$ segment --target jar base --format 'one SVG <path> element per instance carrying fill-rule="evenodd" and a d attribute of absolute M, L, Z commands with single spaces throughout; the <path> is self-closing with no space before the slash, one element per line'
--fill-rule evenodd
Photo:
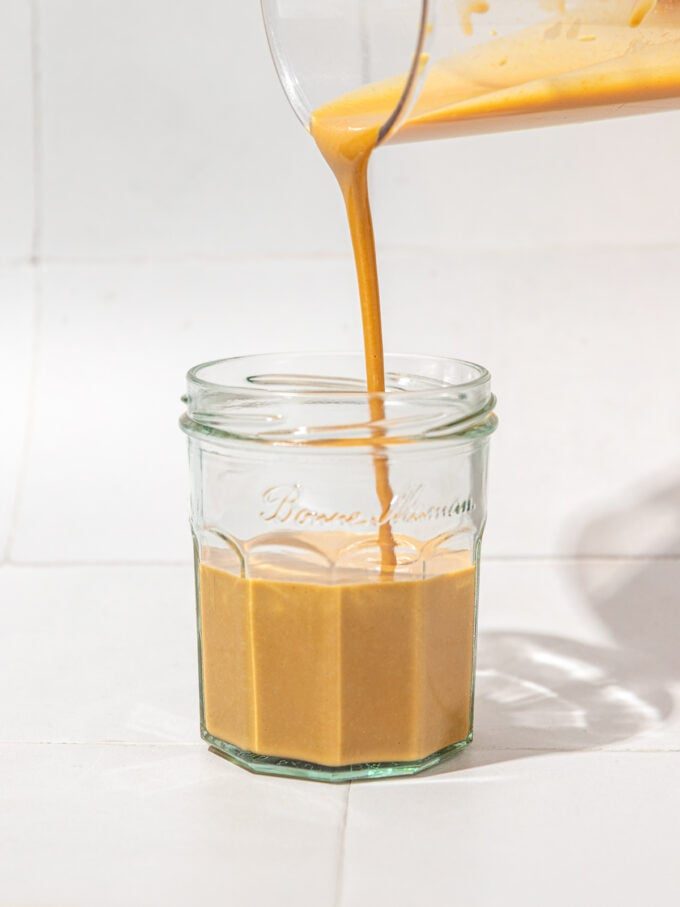
<path fill-rule="evenodd" d="M 381 762 L 363 763 L 341 766 L 328 766 L 291 759 L 263 755 L 243 750 L 236 746 L 213 736 L 202 727 L 201 737 L 210 744 L 210 751 L 247 770 L 257 774 L 296 778 L 305 780 L 330 783 L 345 783 L 355 781 L 364 781 L 414 775 L 441 763 L 467 747 L 473 737 L 472 732 L 464 739 L 418 760 L 398 762 Z"/>

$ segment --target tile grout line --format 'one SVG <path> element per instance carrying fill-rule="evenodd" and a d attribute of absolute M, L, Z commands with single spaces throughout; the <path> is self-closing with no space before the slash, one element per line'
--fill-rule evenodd
<path fill-rule="evenodd" d="M 23 746 L 41 746 L 88 747 L 99 746 L 122 747 L 153 747 L 169 749 L 174 748 L 200 747 L 205 748 L 206 744 L 202 741 L 168 741 L 164 742 L 154 741 L 95 740 L 71 740 L 0 740 L 0 747 Z"/>
<path fill-rule="evenodd" d="M 40 19 L 39 0 L 27 0 L 29 13 L 30 69 L 31 85 L 32 179 L 32 219 L 30 243 L 30 255 L 25 264 L 33 267 L 32 292 L 32 333 L 25 427 L 21 446 L 19 466 L 7 537 L 0 564 L 11 563 L 11 555 L 27 471 L 27 463 L 34 426 L 34 411 L 38 353 L 41 323 L 41 278 L 39 270 L 42 230 L 42 136 L 40 50 L 39 31 Z"/>
<path fill-rule="evenodd" d="M 545 564 L 607 563 L 627 562 L 631 563 L 644 562 L 680 562 L 680 553 L 672 553 L 626 554 L 575 554 L 553 555 L 528 554 L 502 555 L 482 555 L 481 563 L 504 563 Z"/>
<path fill-rule="evenodd" d="M 347 790 L 344 805 L 340 834 L 336 877 L 334 907 L 341 907 L 343 897 L 344 875 L 346 856 L 346 845 L 348 822 L 349 809 L 352 786 L 351 780 L 347 785 Z"/>
<path fill-rule="evenodd" d="M 529 555 L 482 556 L 482 564 L 512 564 L 529 566 L 536 565 L 576 565 L 584 563 L 598 564 L 673 563 L 680 563 L 680 554 L 614 555 Z M 187 568 L 192 566 L 192 561 L 188 559 L 129 560 L 123 559 L 82 561 L 76 560 L 45 561 L 39 560 L 13 560 L 9 555 L 9 544 L 6 555 L 0 566 L 11 567 L 19 569 L 101 568 Z"/>
<path fill-rule="evenodd" d="M 34 233 L 31 255 L 15 257 L 5 260 L 0 259 L 0 267 L 21 266 L 39 261 L 45 265 L 73 267 L 84 266 L 121 267 L 206 264 L 268 263 L 310 261 L 352 261 L 348 253 L 339 251 L 307 252 L 247 252 L 228 255 L 221 254 L 127 255 L 112 257 L 84 256 L 53 256 L 45 257 L 40 254 L 42 218 L 42 128 L 37 109 L 34 125 L 34 141 L 37 145 L 34 162 L 35 202 Z M 673 241 L 654 243 L 598 243 L 542 245 L 538 244 L 516 247 L 474 247 L 464 250 L 465 254 L 488 254 L 509 255 L 541 253 L 594 253 L 636 251 L 678 251 L 680 243 Z M 389 255 L 416 254 L 442 254 L 448 251 L 446 247 L 388 243 L 380 247 L 383 253 Z M 37 92 L 40 84 L 40 74 L 36 65 L 34 77 Z M 30 0 L 32 8 L 37 6 L 39 0 Z M 36 53 L 38 39 L 36 26 Z"/>
<path fill-rule="evenodd" d="M 0 565 L 1 566 L 22 569 L 54 569 L 71 568 L 78 569 L 91 568 L 100 569 L 113 568 L 117 569 L 124 568 L 192 568 L 191 560 L 128 561 L 124 560 L 98 561 L 15 561 L 8 557 Z"/>
<path fill-rule="evenodd" d="M 475 745 L 475 752 L 490 754 L 495 753 L 518 753 L 550 755 L 590 755 L 594 754 L 633 755 L 680 754 L 680 746 L 638 748 L 634 747 L 555 747 L 491 746 Z M 170 749 L 196 748 L 209 749 L 203 741 L 136 741 L 114 740 L 0 740 L 0 747 L 26 746 L 93 747 L 126 747 L 133 748 L 146 747 Z M 344 861 L 350 792 L 353 782 L 348 782 L 340 839 L 340 853 Z M 417 775 L 404 778 L 391 778 L 390 784 L 402 783 L 417 779 Z M 436 774 L 430 775 L 423 773 L 421 779 L 440 777 Z M 338 863 L 338 879 L 342 873 L 341 859 Z M 472 765 L 465 769 L 482 767 Z M 339 907 L 339 900 L 334 907 Z"/>
<path fill-rule="evenodd" d="M 42 141 L 41 68 L 40 59 L 40 0 L 28 0 L 30 19 L 30 49 L 31 71 L 32 113 L 32 162 L 33 202 L 30 264 L 37 265 L 40 260 L 42 241 L 43 190 L 42 171 L 43 156 Z"/>
<path fill-rule="evenodd" d="M 30 356 L 31 362 L 28 383 L 26 413 L 23 437 L 21 445 L 19 465 L 6 542 L 0 565 L 8 565 L 12 563 L 11 556 L 28 470 L 28 460 L 35 422 L 35 403 L 37 379 L 37 367 L 42 323 L 41 276 L 38 268 L 34 268 L 32 283 L 32 339 Z"/>

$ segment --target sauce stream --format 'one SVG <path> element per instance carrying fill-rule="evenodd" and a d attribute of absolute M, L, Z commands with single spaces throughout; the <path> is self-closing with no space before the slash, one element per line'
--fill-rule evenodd
<path fill-rule="evenodd" d="M 433 65 L 412 110 L 392 139 L 399 142 L 509 130 L 675 108 L 680 104 L 680 3 L 676 0 L 637 0 L 633 3 L 588 0 L 569 12 L 557 1 L 556 13 L 540 24 L 473 46 L 467 51 Z M 378 273 L 368 185 L 369 164 L 383 127 L 399 103 L 407 79 L 403 76 L 366 86 L 334 100 L 313 112 L 311 133 L 338 182 L 344 198 L 354 253 L 362 315 L 368 394 L 380 394 L 386 390 Z M 370 414 L 375 440 L 373 451 L 376 490 L 382 514 L 379 535 L 382 574 L 389 579 L 397 563 L 392 531 L 387 516 L 392 498 L 386 447 L 380 442 L 386 410 L 381 396 L 371 397 Z M 474 7 L 471 11 L 485 13 L 484 5 Z"/>

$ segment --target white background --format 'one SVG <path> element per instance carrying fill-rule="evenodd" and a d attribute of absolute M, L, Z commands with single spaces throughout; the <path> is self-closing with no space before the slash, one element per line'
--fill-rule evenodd
<path fill-rule="evenodd" d="M 254 778 L 207 754 L 197 738 L 195 660 L 184 441 L 176 426 L 185 369 L 197 362 L 231 354 L 291 349 L 358 349 L 360 341 L 358 306 L 339 194 L 325 165 L 288 107 L 272 71 L 256 0 L 4 0 L 0 6 L 0 383 L 4 393 L 0 457 L 0 906 L 188 904 L 202 897 L 236 895 L 243 904 L 420 905 L 426 897 L 492 907 L 500 903 L 667 903 L 677 885 L 679 696 L 680 421 L 677 340 L 680 330 L 680 116 L 676 114 L 380 151 L 372 168 L 388 350 L 468 357 L 493 371 L 501 427 L 492 442 L 490 514 L 481 607 L 480 678 L 476 746 L 444 770 L 416 780 L 337 789 Z"/>

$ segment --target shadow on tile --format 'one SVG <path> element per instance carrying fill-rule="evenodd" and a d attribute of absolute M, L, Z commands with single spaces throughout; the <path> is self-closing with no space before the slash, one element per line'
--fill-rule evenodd
<path fill-rule="evenodd" d="M 466 752 L 426 774 L 451 773 L 465 769 L 550 752 L 585 750 L 623 742 L 658 725 L 671 713 L 673 702 L 663 678 L 659 676 L 655 662 L 632 650 L 596 646 L 557 636 L 516 632 L 496 632 L 480 634 L 475 715 L 475 744 Z"/>
<path fill-rule="evenodd" d="M 641 499 L 632 494 L 626 496 L 626 506 L 591 519 L 581 534 L 579 546 L 580 551 L 620 550 L 623 542 L 633 539 L 639 549 L 655 552 L 653 559 L 628 562 L 622 560 L 610 583 L 604 587 L 598 582 L 597 564 L 587 560 L 579 562 L 577 576 L 579 591 L 587 600 L 592 611 L 607 629 L 613 641 L 626 653 L 635 653 L 649 660 L 648 675 L 651 680 L 661 683 L 680 681 L 680 518 L 680 479 L 665 483 Z"/>
<path fill-rule="evenodd" d="M 657 558 L 652 560 L 580 561 L 565 568 L 584 603 L 606 630 L 612 644 L 600 647 L 564 637 L 522 632 L 496 632 L 480 634 L 475 718 L 476 744 L 459 757 L 426 774 L 444 774 L 550 751 L 575 751 L 619 744 L 664 724 L 674 708 L 671 687 L 680 682 L 680 560 Z M 609 551 L 623 532 L 656 532 L 655 550 L 671 556 L 680 552 L 680 484 L 671 484 L 642 501 L 636 500 L 629 509 L 598 515 L 582 530 L 577 554 L 597 550 Z M 659 540 L 662 527 L 670 530 Z"/>

